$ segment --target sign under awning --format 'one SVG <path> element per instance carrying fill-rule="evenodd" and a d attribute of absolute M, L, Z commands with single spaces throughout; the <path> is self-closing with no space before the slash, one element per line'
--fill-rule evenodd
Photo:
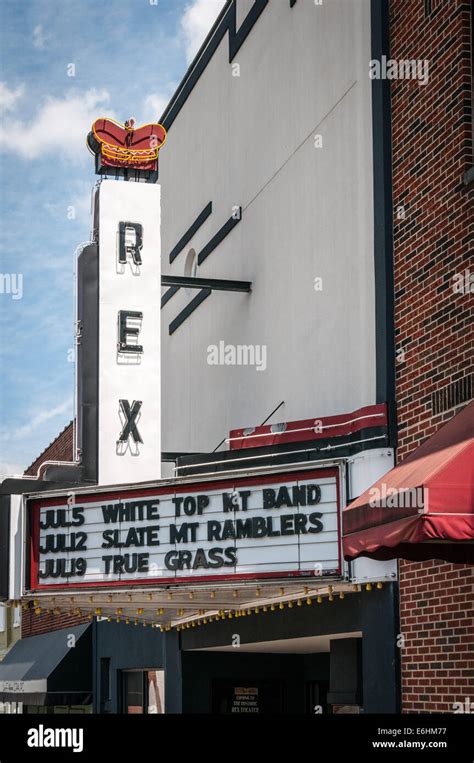
<path fill-rule="evenodd" d="M 90 624 L 84 624 L 18 640 L 0 663 L 0 702 L 21 702 L 25 705 L 83 705 L 92 703 L 92 640 Z"/>
<path fill-rule="evenodd" d="M 345 558 L 349 560 L 362 556 L 380 560 L 399 558 L 417 561 L 435 558 L 453 562 L 474 563 L 474 402 L 472 402 L 427 440 L 400 464 L 386 474 L 343 511 L 343 549 Z"/>

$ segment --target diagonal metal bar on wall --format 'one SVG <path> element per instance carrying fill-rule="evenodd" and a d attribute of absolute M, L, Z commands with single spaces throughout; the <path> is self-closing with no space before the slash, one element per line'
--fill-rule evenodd
<path fill-rule="evenodd" d="M 183 235 L 179 241 L 173 248 L 169 255 L 169 262 L 172 263 L 202 225 L 212 212 L 212 200 L 205 207 L 185 233 Z"/>
<path fill-rule="evenodd" d="M 198 254 L 198 265 L 201 265 L 207 257 L 211 254 L 230 232 L 242 219 L 242 208 L 238 207 L 235 214 L 230 217 Z"/>
<path fill-rule="evenodd" d="M 205 288 L 198 292 L 198 293 L 191 301 L 178 315 L 169 325 L 169 335 L 172 335 L 177 329 L 208 296 L 212 293 L 210 288 Z"/>
<path fill-rule="evenodd" d="M 164 275 L 161 278 L 161 285 L 168 287 L 182 287 L 194 289 L 201 289 L 206 288 L 212 290 L 216 290 L 240 292 L 251 292 L 252 281 L 242 281 L 223 279 L 218 279 L 195 277 Z"/>

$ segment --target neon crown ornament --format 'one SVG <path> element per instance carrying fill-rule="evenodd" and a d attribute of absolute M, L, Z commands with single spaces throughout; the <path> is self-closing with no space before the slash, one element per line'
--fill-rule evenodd
<path fill-rule="evenodd" d="M 161 124 L 153 123 L 135 127 L 135 118 L 127 119 L 124 125 L 109 118 L 97 118 L 93 124 L 87 138 L 87 147 L 96 159 L 96 173 L 101 174 L 120 174 L 124 171 L 133 170 L 145 173 L 156 173 L 158 166 L 158 153 L 166 140 L 166 130 Z"/>

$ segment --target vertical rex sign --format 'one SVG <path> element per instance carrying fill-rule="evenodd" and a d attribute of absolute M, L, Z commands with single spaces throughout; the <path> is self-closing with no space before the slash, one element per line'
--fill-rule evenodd
<path fill-rule="evenodd" d="M 98 310 L 98 483 L 102 485 L 144 481 L 159 478 L 161 465 L 161 406 L 160 361 L 161 226 L 160 186 L 152 183 L 103 180 L 97 191 L 94 226 L 98 233 L 98 277 L 99 281 Z"/>

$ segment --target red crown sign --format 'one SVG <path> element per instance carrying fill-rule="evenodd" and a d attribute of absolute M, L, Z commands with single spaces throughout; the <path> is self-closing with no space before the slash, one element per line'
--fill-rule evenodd
<path fill-rule="evenodd" d="M 109 118 L 99 118 L 93 123 L 91 131 L 87 138 L 87 144 L 92 153 L 100 156 L 101 166 L 149 171 L 156 171 L 157 167 L 158 152 L 165 142 L 166 138 L 166 129 L 160 124 L 154 123 L 148 124 L 135 128 L 135 119 L 129 119 L 123 125 Z"/>

